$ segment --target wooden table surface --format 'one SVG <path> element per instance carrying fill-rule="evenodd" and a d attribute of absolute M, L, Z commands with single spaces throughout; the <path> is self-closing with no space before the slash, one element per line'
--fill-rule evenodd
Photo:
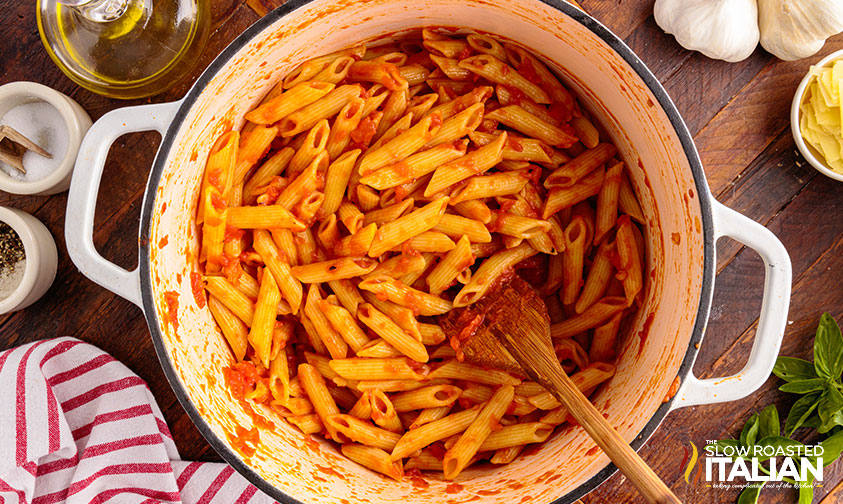
<path fill-rule="evenodd" d="M 839 321 L 843 316 L 843 185 L 814 171 L 797 152 L 788 126 L 791 97 L 810 64 L 824 55 L 843 48 L 843 35 L 832 38 L 818 55 L 798 62 L 781 62 L 759 49 L 747 60 L 733 65 L 684 50 L 656 26 L 652 13 L 653 0 L 579 0 L 583 8 L 624 39 L 658 77 L 676 103 L 696 141 L 713 195 L 724 203 L 769 227 L 785 244 L 793 262 L 793 296 L 782 354 L 810 358 L 812 337 L 821 312 L 828 311 Z M 44 338 L 71 335 L 97 345 L 121 361 L 146 380 L 157 399 L 184 459 L 221 460 L 188 419 L 172 392 L 160 368 L 140 309 L 92 283 L 79 273 L 69 259 L 64 245 L 66 193 L 48 197 L 17 196 L 0 193 L 0 204 L 29 211 L 45 223 L 55 237 L 59 252 L 58 277 L 44 298 L 25 310 L 0 317 L 0 350 Z M 725 376 L 737 372 L 746 361 L 753 339 L 762 295 L 763 265 L 757 254 L 725 239 L 719 243 L 716 290 L 706 337 L 694 370 L 701 377 Z M 786 413 L 794 397 L 779 393 L 775 377 L 748 398 L 731 403 L 684 409 L 671 414 L 640 452 L 685 503 L 733 503 L 739 491 L 707 488 L 704 483 L 686 484 L 681 474 L 683 448 L 690 441 L 701 447 L 707 439 L 735 437 L 750 414 L 774 401 Z M 103 256 L 128 269 L 137 264 L 137 225 L 146 178 L 159 141 L 157 133 L 140 133 L 123 136 L 112 147 L 99 195 L 94 241 Z M 22 80 L 36 81 L 62 91 L 78 101 L 95 120 L 111 109 L 133 104 L 171 101 L 183 96 L 193 81 L 187 78 L 170 91 L 145 101 L 123 102 L 95 95 L 73 84 L 54 66 L 41 44 L 35 22 L 35 1 L 0 0 L 0 25 L 7 41 L 0 46 L 0 84 Z M 280 0 L 212 0 L 214 29 L 208 46 L 192 76 L 196 76 L 234 38 Z M 582 500 L 586 503 L 614 503 L 643 502 L 622 476 L 616 475 Z M 843 479 L 843 462 L 826 469 L 825 485 L 816 489 L 816 503 Z M 796 502 L 795 490 L 767 490 L 761 502 Z M 843 489 L 824 502 L 843 502 Z"/>

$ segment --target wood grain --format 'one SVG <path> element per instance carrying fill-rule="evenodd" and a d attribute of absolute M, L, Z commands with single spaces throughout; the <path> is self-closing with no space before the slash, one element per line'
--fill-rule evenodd
<path fill-rule="evenodd" d="M 809 66 L 823 55 L 843 47 L 843 36 L 834 37 L 818 55 L 798 62 L 780 62 L 759 49 L 746 61 L 730 65 L 684 50 L 656 26 L 652 14 L 653 0 L 581 0 L 579 5 L 627 42 L 663 83 L 693 132 L 713 194 L 725 203 L 768 226 L 786 244 L 795 267 L 793 296 L 782 354 L 810 358 L 812 337 L 820 314 L 827 309 L 839 321 L 843 315 L 843 186 L 817 173 L 798 155 L 788 129 L 790 102 L 797 85 Z M 137 308 L 86 280 L 69 261 L 64 244 L 64 217 L 66 194 L 47 197 L 0 195 L 0 204 L 26 210 L 42 220 L 55 237 L 59 250 L 59 269 L 56 281 L 45 297 L 24 311 L 0 317 L 0 349 L 44 338 L 69 334 L 93 343 L 119 359 L 148 382 L 173 433 L 181 455 L 187 459 L 219 460 L 179 406 L 159 366 L 142 314 Z M 190 75 L 166 93 L 149 99 L 124 102 L 97 96 L 73 84 L 52 63 L 41 46 L 30 1 L 0 0 L 0 25 L 9 43 L 0 45 L 0 83 L 29 79 L 53 87 L 76 99 L 95 120 L 109 110 L 128 105 L 176 100 L 184 95 L 201 72 L 232 39 L 283 0 L 213 0 L 213 32 L 207 48 Z M 691 441 L 700 446 L 705 440 L 736 436 L 749 415 L 775 401 L 784 416 L 795 396 L 777 392 L 778 380 L 771 378 L 761 390 L 740 401 L 672 412 L 640 452 L 658 474 L 687 504 L 733 503 L 739 491 L 708 488 L 703 482 L 686 484 L 681 472 L 682 450 Z M 718 244 L 718 273 L 711 319 L 694 371 L 701 377 L 721 376 L 736 372 L 745 363 L 754 337 L 764 270 L 756 254 L 727 239 Z M 137 223 L 141 198 L 158 139 L 156 134 L 132 134 L 121 138 L 111 149 L 98 202 L 94 242 L 106 257 L 128 268 L 137 262 Z M 582 500 L 583 504 L 645 502 L 619 473 Z M 841 500 L 843 463 L 827 467 L 824 486 L 816 488 L 817 499 L 827 504 Z M 795 502 L 794 491 L 764 490 L 762 502 L 777 504 Z"/>

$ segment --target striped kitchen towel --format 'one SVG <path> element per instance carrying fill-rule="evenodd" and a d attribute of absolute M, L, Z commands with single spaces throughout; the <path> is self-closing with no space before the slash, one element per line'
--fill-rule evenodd
<path fill-rule="evenodd" d="M 250 484 L 226 464 L 181 461 L 171 435 L 153 396 L 144 381 L 115 359 L 93 346 L 73 338 L 66 337 L 35 342 L 0 353 L 0 435 L 0 504 L 103 503 L 247 503 L 260 504 L 274 502 Z"/>

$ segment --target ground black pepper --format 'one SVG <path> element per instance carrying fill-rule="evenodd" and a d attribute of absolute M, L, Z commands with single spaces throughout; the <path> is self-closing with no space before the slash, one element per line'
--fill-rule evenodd
<path fill-rule="evenodd" d="M 13 228 L 4 222 L 0 222 L 0 272 L 10 269 L 17 263 L 25 258 L 25 252 L 23 244 L 20 238 Z"/>

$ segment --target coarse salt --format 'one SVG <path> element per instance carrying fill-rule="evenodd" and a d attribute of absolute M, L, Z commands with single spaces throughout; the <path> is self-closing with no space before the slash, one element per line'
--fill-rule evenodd
<path fill-rule="evenodd" d="M 18 181 L 33 182 L 43 179 L 56 170 L 67 152 L 69 139 L 68 129 L 63 118 L 57 109 L 47 102 L 37 101 L 20 105 L 13 108 L 0 118 L 0 125 L 8 125 L 50 153 L 53 158 L 46 158 L 34 152 L 28 151 L 23 156 L 22 163 L 26 171 L 25 175 L 6 163 L 0 162 L 0 168 L 5 174 Z"/>

